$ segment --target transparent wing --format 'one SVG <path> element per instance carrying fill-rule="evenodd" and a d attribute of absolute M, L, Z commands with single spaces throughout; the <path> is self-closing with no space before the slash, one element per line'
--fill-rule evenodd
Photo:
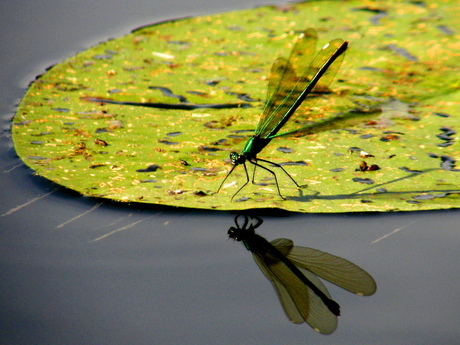
<path fill-rule="evenodd" d="M 258 125 L 256 129 L 255 134 L 263 138 L 273 138 L 278 132 L 292 116 L 301 103 L 305 101 L 304 106 L 308 108 L 312 106 L 317 100 L 313 98 L 305 99 L 310 93 L 320 89 L 323 90 L 328 87 L 340 67 L 343 57 L 343 53 L 346 49 L 346 44 L 343 40 L 339 39 L 332 41 L 320 50 L 311 62 L 312 50 L 316 45 L 316 33 L 312 36 L 311 31 L 307 30 L 299 39 L 294 48 L 290 56 L 288 61 L 281 59 L 276 60 L 272 68 L 269 84 L 269 97 Z"/>
<path fill-rule="evenodd" d="M 294 244 L 292 240 L 284 238 L 281 238 L 277 239 L 270 241 L 271 246 L 272 245 L 279 251 L 284 255 L 286 256 L 291 252 L 293 247 L 294 247 Z"/>
<path fill-rule="evenodd" d="M 282 58 L 277 58 L 274 62 L 271 67 L 269 80 L 267 90 L 266 102 L 263 109 L 273 108 L 273 102 L 276 101 L 272 97 L 279 84 L 280 80 L 282 79 L 285 72 L 287 61 L 286 59 L 281 57 Z"/>
<path fill-rule="evenodd" d="M 263 273 L 266 277 L 272 284 L 278 296 L 280 302 L 282 306 L 285 313 L 291 322 L 300 324 L 306 321 L 299 312 L 294 302 L 290 296 L 288 292 L 281 282 L 272 274 L 269 268 L 265 263 L 261 256 L 256 254 L 253 254 L 254 259 L 257 264 Z"/>
<path fill-rule="evenodd" d="M 280 238 L 270 241 L 271 246 L 272 245 L 289 260 L 294 263 L 293 261 L 288 258 L 290 254 L 295 247 L 292 239 Z M 329 298 L 331 297 L 327 289 L 321 281 L 313 274 L 309 271 L 302 267 L 296 267 L 315 285 Z M 267 265 L 271 267 L 274 262 L 278 263 L 279 260 L 273 261 L 273 258 L 270 262 L 266 259 L 265 261 Z"/>
<path fill-rule="evenodd" d="M 282 102 L 288 97 L 296 85 L 298 80 L 296 72 L 288 60 L 282 57 L 275 60 L 271 68 L 270 76 L 267 94 L 268 96 L 266 103 L 265 103 L 263 112 L 257 128 L 256 129 L 256 134 L 258 133 L 258 129 L 270 125 L 270 120 L 273 121 L 277 119 L 273 115 Z"/>
<path fill-rule="evenodd" d="M 316 48 L 317 40 L 318 38 L 316 32 L 313 28 L 306 29 L 296 42 L 292 50 L 288 60 L 283 58 L 279 58 L 273 63 L 270 74 L 266 102 L 263 113 L 268 114 L 272 113 L 276 106 L 289 94 L 289 90 L 295 85 L 291 84 L 297 82 L 297 74 L 303 73 L 312 62 Z"/>
<path fill-rule="evenodd" d="M 377 287 L 375 282 L 371 275 L 361 268 L 347 260 L 315 249 L 303 247 L 294 246 L 287 255 L 287 258 L 300 268 L 307 270 L 320 277 L 334 284 L 351 292 L 361 295 L 371 295 L 375 293 Z"/>
<path fill-rule="evenodd" d="M 272 284 L 277 294 L 281 304 L 287 316 L 292 322 L 297 323 L 307 322 L 312 328 L 321 333 L 326 334 L 332 333 L 337 327 L 337 318 L 328 308 L 318 296 L 306 285 L 281 261 L 273 262 L 272 258 L 266 258 L 262 253 L 254 253 L 253 255 L 256 262 L 264 274 Z M 300 271 L 327 296 L 331 298 L 325 286 L 313 273 L 303 270 Z"/>
<path fill-rule="evenodd" d="M 292 50 L 288 59 L 290 64 L 296 72 L 298 76 L 302 75 L 312 63 L 312 62 L 315 57 L 315 53 L 317 49 L 317 43 L 318 37 L 315 29 L 309 28 L 302 32 Z"/>
<path fill-rule="evenodd" d="M 330 310 L 324 303 L 312 290 L 308 289 L 309 298 L 310 302 L 309 307 L 310 307 L 308 316 L 306 322 L 314 329 L 318 332 L 324 334 L 330 334 L 334 332 L 337 327 L 338 323 L 337 316 L 333 314 Z M 312 273 L 306 270 L 299 268 L 300 271 L 314 284 L 329 298 L 331 298 L 331 296 L 327 289 L 320 279 Z"/>

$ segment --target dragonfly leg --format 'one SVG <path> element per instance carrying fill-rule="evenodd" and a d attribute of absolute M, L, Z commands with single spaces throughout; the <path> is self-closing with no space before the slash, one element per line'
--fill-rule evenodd
<path fill-rule="evenodd" d="M 229 176 L 230 176 L 234 169 L 235 169 L 236 165 L 233 165 L 232 169 L 230 171 L 226 176 L 216 192 L 216 194 L 219 193 L 220 190 Z"/>
<path fill-rule="evenodd" d="M 254 165 L 252 180 L 252 183 L 255 184 L 255 174 L 257 166 L 258 165 Z M 257 158 L 256 161 L 257 163 Z"/>
<path fill-rule="evenodd" d="M 271 170 L 264 166 L 257 163 L 258 161 L 258 160 L 269 163 L 274 164 L 277 166 L 276 164 L 262 159 L 257 159 L 253 160 L 248 160 L 256 167 L 254 168 L 259 167 L 269 172 L 274 176 L 279 196 L 284 200 L 287 199 L 283 197 L 280 191 L 280 190 L 276 174 Z M 286 170 L 285 173 L 287 173 Z M 283 170 L 284 172 L 284 169 Z M 292 177 L 291 178 L 292 180 Z M 296 184 L 297 186 L 297 183 Z"/>
<path fill-rule="evenodd" d="M 263 222 L 264 221 L 260 218 L 256 216 L 255 216 L 251 217 L 251 218 L 256 220 L 257 222 L 257 223 L 253 225 L 252 223 L 250 227 L 254 232 L 254 229 L 258 228 Z"/>
<path fill-rule="evenodd" d="M 247 225 L 249 221 L 248 216 L 244 214 L 237 214 L 235 217 L 235 223 L 237 227 L 237 229 L 246 229 Z M 238 218 L 241 216 L 245 217 L 244 218 L 244 222 L 243 226 L 240 226 L 238 222 Z"/>
<path fill-rule="evenodd" d="M 244 162 L 243 165 L 244 167 L 247 180 L 246 181 L 237 191 L 232 197 L 231 200 L 232 202 L 234 198 L 249 182 L 250 181 L 249 176 L 246 165 Z"/>
<path fill-rule="evenodd" d="M 293 182 L 298 188 L 306 187 L 306 185 L 299 185 L 295 180 L 282 166 L 278 164 L 267 160 L 259 159 L 258 160 L 274 165 L 276 167 L 280 168 Z"/>

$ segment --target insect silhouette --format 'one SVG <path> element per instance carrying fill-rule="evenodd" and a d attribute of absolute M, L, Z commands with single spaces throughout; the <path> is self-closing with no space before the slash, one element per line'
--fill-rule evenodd
<path fill-rule="evenodd" d="M 337 318 L 340 314 L 340 305 L 332 299 L 327 289 L 318 276 L 340 287 L 356 294 L 365 296 L 374 294 L 376 290 L 376 284 L 373 278 L 364 270 L 347 260 L 312 248 L 294 246 L 293 240 L 282 238 L 269 242 L 261 236 L 255 233 L 255 229 L 259 227 L 263 221 L 257 217 L 250 217 L 246 215 L 236 215 L 235 220 L 236 227 L 231 227 L 228 231 L 228 236 L 237 241 L 242 241 L 246 248 L 252 252 L 255 261 L 263 273 L 273 285 L 282 306 L 288 318 L 294 323 L 301 323 L 305 322 L 318 332 L 324 334 L 331 334 L 337 327 Z M 240 217 L 244 217 L 243 225 L 239 221 Z"/>

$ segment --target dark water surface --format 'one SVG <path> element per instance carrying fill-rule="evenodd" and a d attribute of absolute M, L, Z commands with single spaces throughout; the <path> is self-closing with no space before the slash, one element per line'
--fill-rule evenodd
<path fill-rule="evenodd" d="M 344 257 L 366 269 L 377 281 L 378 291 L 373 297 L 359 297 L 334 287 L 329 288 L 333 298 L 343 306 L 338 330 L 330 337 L 317 334 L 307 326 L 291 324 L 284 315 L 273 290 L 243 246 L 226 238 L 227 229 L 233 225 L 233 215 L 226 213 L 120 205 L 78 196 L 34 175 L 15 155 L 9 131 L 10 123 L 15 108 L 30 81 L 47 67 L 111 37 L 117 37 L 140 25 L 187 15 L 206 14 L 263 4 L 262 0 L 214 1 L 210 0 L 104 1 L 0 1 L 0 107 L 2 131 L 0 138 L 1 197 L 0 214 L 0 344 L 348 344 L 459 344 L 460 278 L 458 266 L 460 250 L 459 211 L 449 211 L 391 214 L 340 215 L 290 215 L 286 217 L 264 217 L 265 222 L 257 231 L 270 240 L 280 237 L 292 238 L 297 245 L 312 247 Z"/>

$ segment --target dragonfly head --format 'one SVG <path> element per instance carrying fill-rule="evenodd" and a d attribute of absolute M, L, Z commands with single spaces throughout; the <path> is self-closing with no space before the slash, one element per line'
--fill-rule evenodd
<path fill-rule="evenodd" d="M 236 152 L 231 152 L 230 154 L 230 158 L 232 162 L 233 166 L 234 165 L 244 164 L 246 160 L 246 156 L 243 155 Z"/>
<path fill-rule="evenodd" d="M 230 227 L 227 234 L 229 238 L 231 238 L 235 240 L 236 241 L 242 241 L 241 233 L 241 229 L 233 227 Z"/>

